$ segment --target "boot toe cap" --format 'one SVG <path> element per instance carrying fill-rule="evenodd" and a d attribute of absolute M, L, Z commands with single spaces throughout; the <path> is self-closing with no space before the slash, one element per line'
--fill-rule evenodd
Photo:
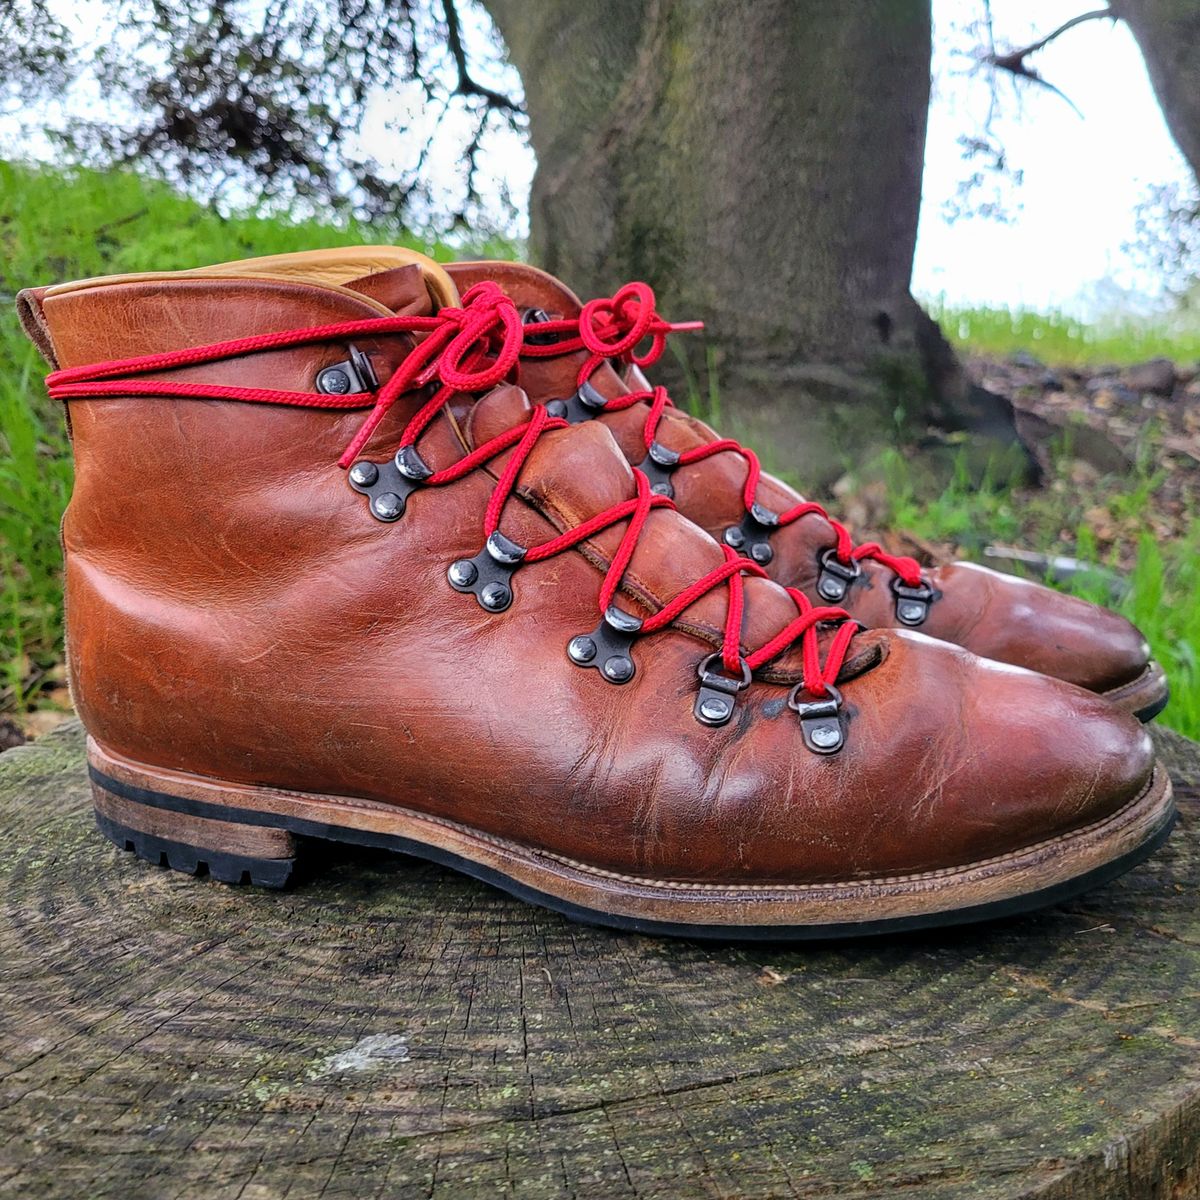
<path fill-rule="evenodd" d="M 946 619 L 962 627 L 952 639 L 977 654 L 1046 674 L 1100 694 L 1134 681 L 1145 672 L 1150 662 L 1150 648 L 1143 634 L 1123 616 L 1101 606 L 1038 584 L 970 564 L 958 564 L 938 572 L 937 583 L 949 605 L 943 610 Z M 928 632 L 937 636 L 952 636 L 949 628 L 944 634 L 932 625 Z"/>
<path fill-rule="evenodd" d="M 1099 696 L 1061 680 L 979 658 L 955 647 L 913 634 L 897 634 L 884 669 L 901 672 L 916 684 L 870 714 L 863 705 L 849 732 L 855 758 L 868 746 L 876 749 L 877 762 L 860 767 L 861 778 L 869 780 L 862 803 L 862 835 L 854 856 L 860 868 L 912 871 L 953 869 L 1019 851 L 1100 823 L 1144 795 L 1155 773 L 1154 747 L 1143 727 Z"/>

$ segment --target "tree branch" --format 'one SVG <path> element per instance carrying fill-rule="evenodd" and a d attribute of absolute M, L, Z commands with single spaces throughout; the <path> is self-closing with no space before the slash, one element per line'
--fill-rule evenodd
<path fill-rule="evenodd" d="M 1076 26 L 1089 21 L 1105 18 L 1116 20 L 1117 16 L 1111 6 L 1079 14 L 1067 21 L 1039 40 L 1027 46 L 1001 54 L 993 48 L 980 60 L 995 68 L 1008 71 L 1015 77 L 1026 79 L 1047 88 L 1061 97 L 1078 115 L 1083 116 L 1074 104 L 1061 90 L 1041 76 L 1036 69 L 1028 65 L 1026 58 L 1045 48 L 1052 41 Z"/>
<path fill-rule="evenodd" d="M 448 48 L 457 68 L 458 79 L 455 94 L 480 97 L 485 100 L 488 109 L 502 110 L 511 114 L 519 114 L 524 111 L 522 106 L 509 96 L 479 84 L 471 75 L 461 32 L 461 24 L 455 0 L 442 0 L 446 24 Z"/>

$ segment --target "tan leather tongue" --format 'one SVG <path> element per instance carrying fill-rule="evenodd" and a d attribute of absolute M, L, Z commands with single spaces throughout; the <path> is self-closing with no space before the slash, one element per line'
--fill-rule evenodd
<path fill-rule="evenodd" d="M 575 317 L 581 309 L 578 297 L 555 277 L 535 268 L 507 262 L 482 261 L 448 264 L 445 269 L 462 292 L 484 279 L 497 282 L 519 308 L 540 307 L 553 317 Z M 692 519 L 710 530 L 738 518 L 747 465 L 735 455 L 726 453 L 687 469 L 679 486 L 681 503 Z M 837 542 L 832 525 L 818 514 L 811 514 L 775 534 L 775 545 L 788 551 L 786 561 L 794 568 L 785 574 L 811 593 L 816 581 L 819 552 Z M 579 367 L 588 357 L 586 350 L 560 357 L 523 359 L 519 382 L 535 403 L 571 396 Z M 711 442 L 719 435 L 706 425 L 673 409 L 668 411 L 659 433 L 660 440 L 672 450 L 681 451 Z M 647 408 L 639 405 L 605 417 L 605 423 L 628 457 L 637 462 L 644 456 L 643 429 Z M 624 379 L 607 363 L 602 363 L 588 381 L 608 400 L 634 390 L 649 390 L 650 384 L 638 368 L 627 371 Z M 485 410 L 476 413 L 474 427 L 477 445 L 523 419 L 529 405 L 521 397 L 520 413 Z M 804 497 L 781 481 L 766 475 L 759 484 L 758 500 L 770 509 L 780 513 L 801 502 Z"/>
<path fill-rule="evenodd" d="M 564 529 L 576 526 L 606 508 L 636 494 L 632 471 L 611 433 L 602 422 L 592 421 L 544 435 L 521 471 L 519 491 Z M 662 510 L 652 513 L 624 581 L 636 595 L 661 605 L 724 561 L 720 547 L 707 533 L 677 512 Z M 486 278 L 497 282 L 519 307 L 540 307 L 555 316 L 574 316 L 580 303 L 572 292 L 547 273 L 518 264 L 483 262 L 451 264 L 446 268 L 461 292 Z M 743 644 L 753 648 L 765 643 L 798 614 L 795 604 L 782 588 L 769 581 L 752 576 L 745 581 L 746 610 L 743 625 Z M 480 399 L 464 421 L 468 446 L 476 447 L 527 419 L 532 407 L 526 392 L 516 387 L 500 387 Z M 700 627 L 718 636 L 723 630 L 729 589 L 720 587 L 695 604 L 680 619 L 681 625 Z M 878 640 L 868 635 L 857 638 L 840 677 L 848 679 L 879 662 L 882 650 Z M 626 526 L 620 525 L 600 534 L 589 543 L 604 559 L 611 560 Z M 775 661 L 763 674 L 800 677 L 800 653 L 798 647 Z M 538 537 L 533 528 L 523 529 L 514 505 L 512 537 Z M 522 366 L 522 380 L 529 386 L 526 376 L 541 364 L 536 360 Z M 626 389 L 617 381 L 614 386 L 600 388 L 610 396 Z"/>
<path fill-rule="evenodd" d="M 500 386 L 483 396 L 475 403 L 465 421 L 465 432 L 469 447 L 474 449 L 502 433 L 528 420 L 532 406 L 525 391 L 518 387 L 510 386 Z"/>
<path fill-rule="evenodd" d="M 344 286 L 367 296 L 383 304 L 401 316 L 424 316 L 433 314 L 434 303 L 426 286 L 423 272 L 418 264 L 410 264 L 348 281 Z"/>

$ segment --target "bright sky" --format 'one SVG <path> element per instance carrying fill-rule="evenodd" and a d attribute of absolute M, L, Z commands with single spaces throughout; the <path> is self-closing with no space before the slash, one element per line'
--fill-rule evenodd
<path fill-rule="evenodd" d="M 1086 313 L 1092 306 L 1096 285 L 1108 280 L 1147 296 L 1160 292 L 1160 280 L 1137 264 L 1123 247 L 1135 238 L 1136 209 L 1152 184 L 1178 183 L 1190 188 L 1190 175 L 1165 126 L 1134 39 L 1123 24 L 1099 19 L 1073 28 L 1029 61 L 1062 90 L 1081 111 L 1082 119 L 1064 100 L 1044 89 L 1002 80 L 1000 116 L 993 124 L 1015 167 L 1025 171 L 1022 185 L 1006 194 L 1018 206 L 1009 225 L 979 218 L 946 222 L 941 208 L 970 170 L 963 162 L 956 138 L 979 128 L 986 116 L 989 94 L 979 72 L 972 75 L 952 26 L 970 6 L 959 0 L 934 0 L 936 97 L 931 107 L 924 184 L 924 197 L 913 289 L 925 297 L 944 293 L 951 304 L 992 304 L 1043 308 L 1058 306 Z M 1087 0 L 992 0 L 994 27 L 1000 49 L 1029 44 L 1077 14 L 1100 6 Z"/>
<path fill-rule="evenodd" d="M 992 128 L 1024 182 L 1018 187 L 988 180 L 984 192 L 999 192 L 1010 218 L 1008 224 L 976 216 L 947 221 L 945 208 L 974 167 L 963 162 L 959 136 L 980 134 L 992 93 L 967 51 L 976 43 L 960 26 L 982 14 L 982 0 L 933 0 L 935 25 L 934 96 L 930 116 L 922 214 L 913 289 L 924 298 L 943 295 L 951 305 L 985 304 L 1066 309 L 1085 316 L 1159 296 L 1162 281 L 1125 247 L 1136 238 L 1136 214 L 1152 185 L 1176 183 L 1191 192 L 1193 181 L 1165 127 L 1134 40 L 1122 24 L 1099 20 L 1073 28 L 1030 61 L 1070 98 L 1083 115 L 1048 90 L 1002 78 Z M 383 162 L 408 163 L 427 115 L 416 86 L 377 97 L 368 110 L 360 141 Z M 994 30 L 1000 47 L 1027 44 L 1089 7 L 1093 0 L 992 0 Z M 534 164 L 531 152 L 516 135 L 505 133 L 492 138 L 484 164 L 524 213 Z M 111 0 L 53 0 L 60 14 L 101 39 Z M 505 69 L 484 66 L 486 18 L 476 9 L 465 24 L 481 77 L 506 88 Z M 449 138 L 438 146 L 427 167 L 448 188 L 461 170 L 457 145 Z M 26 132 L 14 145 L 16 121 L 0 119 L 0 152 L 53 153 Z M 68 108 L 104 103 L 95 87 L 67 99 Z"/>

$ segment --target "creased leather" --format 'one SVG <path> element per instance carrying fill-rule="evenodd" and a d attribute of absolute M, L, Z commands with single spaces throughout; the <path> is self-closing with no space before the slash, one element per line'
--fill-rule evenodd
<path fill-rule="evenodd" d="M 395 525 L 376 522 L 335 463 L 364 414 L 229 402 L 120 397 L 72 402 L 77 480 L 64 522 L 69 662 L 74 696 L 88 730 L 107 750 L 150 765 L 240 783 L 363 797 L 400 804 L 612 871 L 685 881 L 798 882 L 851 879 L 951 867 L 1016 849 L 1100 819 L 1142 792 L 1153 769 L 1148 737 L 1098 698 L 1062 682 L 982 661 L 948 643 L 887 630 L 870 636 L 887 650 L 877 664 L 844 684 L 850 735 L 840 754 L 822 758 L 804 749 L 785 686 L 757 680 L 739 700 L 735 720 L 719 730 L 699 726 L 692 713 L 704 643 L 686 630 L 667 630 L 635 645 L 636 677 L 619 688 L 566 659 L 567 640 L 596 626 L 599 570 L 577 551 L 520 568 L 511 609 L 493 616 L 446 584 L 446 566 L 478 551 L 493 475 L 479 470 L 449 487 L 418 489 Z M 39 309 L 63 367 L 368 315 L 382 305 L 298 281 L 181 278 L 93 285 L 41 298 Z M 566 519 L 630 485 L 630 472 L 603 426 L 558 431 L 536 450 L 524 493 Z M 345 346 L 278 350 L 202 369 L 204 376 L 281 389 L 310 388 L 317 369 L 346 352 Z M 687 566 L 716 554 L 716 546 L 677 516 L 664 513 L 636 566 L 649 588 L 665 570 L 652 555 Z M 419 444 L 435 467 L 458 460 L 471 433 L 440 417 Z M 425 397 L 413 395 L 388 416 L 366 451 L 379 460 L 394 450 L 407 416 Z M 552 533 L 552 521 L 519 498 L 504 516 L 531 538 Z M 368 340 L 373 362 L 394 368 L 405 339 Z M 753 606 L 760 615 L 777 604 L 778 591 L 764 582 Z"/>
<path fill-rule="evenodd" d="M 1116 688 L 1142 675 L 1151 653 L 1142 634 L 1120 614 L 1037 584 L 972 564 L 954 563 L 927 570 L 926 576 L 940 598 L 933 604 L 920 632 L 962 645 L 976 654 L 1055 676 L 1099 693 Z M 742 495 L 748 469 L 742 457 L 728 452 L 676 470 L 671 477 L 680 511 L 717 538 L 744 515 Z M 571 291 L 547 273 L 518 263 L 452 263 L 446 269 L 462 290 L 487 278 L 497 281 L 520 307 L 540 307 L 554 317 L 577 317 L 581 303 Z M 800 589 L 815 603 L 821 603 L 816 591 L 820 554 L 837 543 L 833 527 L 819 514 L 808 515 L 771 535 L 775 556 L 767 568 L 772 578 Z M 869 559 L 841 605 L 870 628 L 898 627 L 891 569 Z M 523 361 L 521 383 L 535 403 L 568 396 L 575 390 L 575 376 L 588 355 Z M 713 441 L 719 435 L 704 423 L 676 409 L 667 411 L 659 428 L 659 440 L 671 450 L 681 451 Z M 645 458 L 643 430 L 648 404 L 600 416 L 631 464 Z M 782 481 L 763 473 L 757 494 L 762 505 L 778 513 L 799 504 L 804 498 Z M 610 400 L 630 390 L 611 367 L 604 363 L 590 381 Z"/>

